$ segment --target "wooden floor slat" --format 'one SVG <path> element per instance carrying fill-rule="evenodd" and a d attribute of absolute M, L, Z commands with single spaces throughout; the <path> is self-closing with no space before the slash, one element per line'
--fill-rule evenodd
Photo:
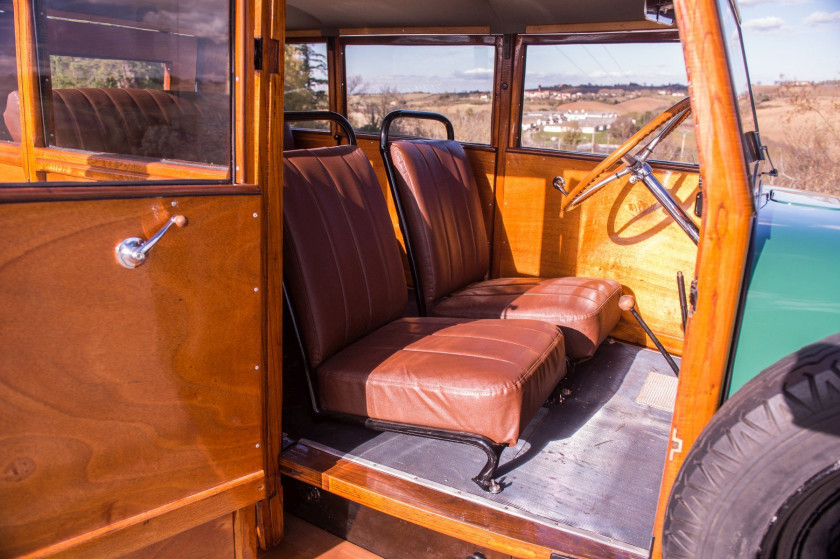
<path fill-rule="evenodd" d="M 283 542 L 278 546 L 260 554 L 260 559 L 381 559 L 380 557 L 314 526 L 290 514 L 285 514 L 284 519 L 284 526 L 285 534 Z"/>
<path fill-rule="evenodd" d="M 505 513 L 469 500 L 400 478 L 339 457 L 299 442 L 281 454 L 280 467 L 283 474 L 379 511 L 469 542 L 518 557 L 549 558 L 552 552 L 575 557 L 599 559 L 637 559 L 642 556 L 604 542 L 591 539 L 560 527 L 555 528 Z"/>

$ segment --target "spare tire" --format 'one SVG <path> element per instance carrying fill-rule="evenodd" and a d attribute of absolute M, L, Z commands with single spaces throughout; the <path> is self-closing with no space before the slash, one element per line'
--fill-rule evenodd
<path fill-rule="evenodd" d="M 664 558 L 719 559 L 731 557 L 787 558 L 794 557 L 816 559 L 840 557 L 840 333 L 792 354 L 759 374 L 726 402 L 707 425 L 687 456 L 673 486 L 665 516 L 662 546 Z"/>

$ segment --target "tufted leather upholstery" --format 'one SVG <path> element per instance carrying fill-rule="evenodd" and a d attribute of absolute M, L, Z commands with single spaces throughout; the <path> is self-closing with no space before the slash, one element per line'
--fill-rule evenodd
<path fill-rule="evenodd" d="M 351 414 L 388 419 L 394 421 L 481 434 L 497 442 L 515 444 L 520 432 L 540 407 L 565 370 L 564 343 L 555 326 L 541 321 L 521 320 L 501 321 L 436 318 L 405 318 L 390 323 L 335 355 L 318 369 L 322 405 L 327 408 Z"/>
<path fill-rule="evenodd" d="M 397 187 L 403 207 L 428 313 L 433 316 L 484 318 L 534 318 L 551 322 L 564 328 L 567 354 L 576 359 L 588 359 L 620 319 L 618 300 L 621 294 L 620 284 L 614 280 L 593 278 L 561 278 L 557 279 L 519 278 L 482 281 L 488 270 L 489 252 L 477 188 L 465 152 L 458 142 L 451 140 L 401 140 L 392 142 L 390 152 L 394 164 Z"/>
<path fill-rule="evenodd" d="M 407 297 L 402 264 L 386 205 L 370 163 L 362 151 L 353 145 L 284 152 L 284 278 L 303 338 L 306 354 L 318 377 L 320 403 L 325 410 L 411 424 L 481 434 L 497 442 L 512 443 L 565 372 L 564 340 L 558 327 L 544 322 L 429 318 L 400 319 Z"/>
<path fill-rule="evenodd" d="M 86 151 L 220 164 L 228 164 L 230 148 L 226 139 L 230 134 L 229 96 L 145 89 L 112 88 L 52 89 L 53 133 L 50 144 L 59 147 Z M 20 142 L 20 112 L 7 109 L 19 106 L 18 92 L 9 93 L 4 120 L 14 140 Z"/>

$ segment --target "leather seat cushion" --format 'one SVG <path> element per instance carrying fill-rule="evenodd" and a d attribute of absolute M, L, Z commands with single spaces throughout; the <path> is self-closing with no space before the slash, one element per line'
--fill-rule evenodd
<path fill-rule="evenodd" d="M 618 301 L 621 295 L 621 285 L 616 281 L 607 279 L 578 277 L 550 278 L 502 278 L 474 283 L 441 300 L 429 310 L 432 316 L 476 318 L 510 318 L 543 320 L 561 326 L 565 338 L 567 355 L 578 360 L 591 357 L 596 349 L 618 322 L 621 312 L 618 306 Z"/>
<path fill-rule="evenodd" d="M 565 375 L 564 339 L 558 327 L 545 322 L 525 320 L 472 320 L 424 317 L 399 319 L 386 325 L 332 356 L 317 369 L 321 404 L 327 410 L 385 420 L 479 434 L 499 443 L 515 444 L 522 429 L 545 401 L 558 381 Z"/>

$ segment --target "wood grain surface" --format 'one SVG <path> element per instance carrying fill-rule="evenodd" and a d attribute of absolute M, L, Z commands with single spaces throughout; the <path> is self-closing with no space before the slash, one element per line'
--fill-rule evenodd
<path fill-rule="evenodd" d="M 263 305 L 260 268 L 260 197 L 246 196 L 7 204 L 0 209 L 0 379 L 0 556 L 17 556 L 102 529 L 221 486 L 256 476 L 249 496 L 227 499 L 227 513 L 257 500 L 263 492 L 261 326 Z M 175 213 L 186 215 L 188 224 L 167 233 L 139 268 L 128 270 L 117 264 L 113 249 L 124 237 L 150 237 Z"/>
<path fill-rule="evenodd" d="M 730 353 L 744 275 L 752 221 L 754 211 L 737 119 L 737 112 L 715 0 L 698 0 L 693 2 L 677 1 L 675 5 L 686 64 L 705 195 L 705 205 L 697 264 L 698 297 L 696 311 L 689 320 L 672 427 L 672 435 L 661 488 L 655 531 L 654 557 L 661 556 L 661 534 L 665 511 L 673 482 L 689 449 L 720 405 L 723 380 Z"/>
<path fill-rule="evenodd" d="M 378 511 L 486 548 L 510 554 L 515 557 L 549 559 L 552 552 L 568 557 L 600 559 L 642 557 L 626 549 L 610 545 L 606 541 L 590 539 L 580 533 L 564 530 L 562 526 L 553 527 L 482 505 L 454 494 L 444 493 L 361 465 L 308 446 L 304 443 L 299 443 L 283 452 L 280 459 L 280 467 L 283 474 Z"/>
<path fill-rule="evenodd" d="M 639 312 L 670 352 L 681 355 L 683 338 L 675 272 L 682 271 L 690 279 L 694 269 L 697 249 L 642 184 L 631 185 L 625 180 L 614 182 L 572 210 L 561 211 L 563 195 L 551 186 L 554 176 L 563 176 L 569 185 L 582 178 L 593 167 L 593 162 L 516 150 L 508 152 L 505 169 L 504 192 L 501 196 L 500 219 L 495 225 L 499 256 L 499 276 L 530 276 L 547 277 L 572 276 L 612 278 L 621 283 L 625 293 L 635 295 Z M 690 214 L 698 188 L 698 174 L 690 172 L 660 171 L 656 175 Z M 620 339 L 653 347 L 651 342 L 629 313 L 625 312 L 612 335 Z"/>

